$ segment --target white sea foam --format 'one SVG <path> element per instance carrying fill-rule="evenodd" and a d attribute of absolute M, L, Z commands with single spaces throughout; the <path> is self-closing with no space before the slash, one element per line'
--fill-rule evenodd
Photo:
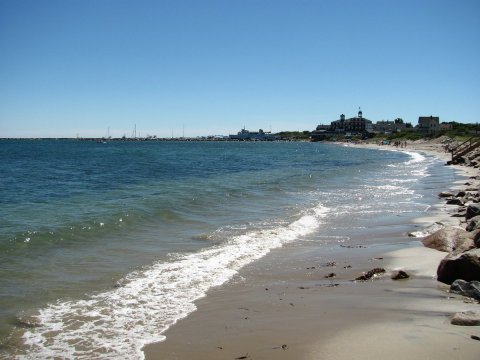
<path fill-rule="evenodd" d="M 404 164 L 409 165 L 422 162 L 426 160 L 425 156 L 417 152 L 407 151 L 402 151 L 406 154 L 407 154 L 412 158 Z"/>
<path fill-rule="evenodd" d="M 192 254 L 171 256 L 171 262 L 159 262 L 143 270 L 132 273 L 123 281 L 121 287 L 91 296 L 87 300 L 67 301 L 59 301 L 40 310 L 38 318 L 42 326 L 27 330 L 22 337 L 29 351 L 24 355 L 18 355 L 19 359 L 55 358 L 98 359 L 110 359 L 143 358 L 142 348 L 145 344 L 161 341 L 165 338 L 160 334 L 177 321 L 195 310 L 194 301 L 204 296 L 209 288 L 223 284 L 247 264 L 266 255 L 270 250 L 309 234 L 318 228 L 329 209 L 320 205 L 305 212 L 296 220 L 287 225 L 267 230 L 258 230 L 234 237 L 225 243 Z"/>

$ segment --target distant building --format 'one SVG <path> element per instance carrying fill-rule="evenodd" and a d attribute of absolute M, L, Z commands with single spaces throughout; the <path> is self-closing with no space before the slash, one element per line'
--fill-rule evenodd
<path fill-rule="evenodd" d="M 406 124 L 402 122 L 403 123 L 396 123 L 395 121 L 383 120 L 382 120 L 373 125 L 373 131 L 377 133 L 381 133 L 385 134 L 399 132 L 404 131 L 406 128 Z"/>
<path fill-rule="evenodd" d="M 336 137 L 338 135 L 352 135 L 366 137 L 373 132 L 373 128 L 372 121 L 367 119 L 363 117 L 362 111 L 360 109 L 356 117 L 346 119 L 344 114 L 340 114 L 340 119 L 331 122 L 330 126 L 322 125 L 318 125 L 315 131 L 311 132 L 311 137 L 312 141 L 319 141 L 327 139 Z"/>
<path fill-rule="evenodd" d="M 258 132 L 252 132 L 248 130 L 244 129 L 243 129 L 235 135 L 229 135 L 229 139 L 231 140 L 248 141 L 271 141 L 278 140 L 277 136 L 273 135 L 269 132 L 265 132 L 261 129 L 260 128 Z"/>
<path fill-rule="evenodd" d="M 432 135 L 437 133 L 440 129 L 440 124 L 439 117 L 430 116 L 428 117 L 424 117 L 420 116 L 418 121 L 417 130 L 419 132 L 426 135 Z"/>
<path fill-rule="evenodd" d="M 343 133 L 360 134 L 364 134 L 373 131 L 372 121 L 367 119 L 363 117 L 361 109 L 358 113 L 357 117 L 354 117 L 346 119 L 344 114 L 340 114 L 340 119 L 331 122 L 331 131 Z"/>

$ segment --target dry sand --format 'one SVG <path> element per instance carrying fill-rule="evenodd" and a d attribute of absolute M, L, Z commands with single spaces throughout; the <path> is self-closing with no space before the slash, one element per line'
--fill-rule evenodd
<path fill-rule="evenodd" d="M 436 268 L 444 253 L 425 248 L 417 241 L 407 239 L 401 234 L 383 234 L 384 237 L 398 237 L 398 245 L 373 246 L 366 248 L 336 249 L 320 254 L 307 244 L 300 246 L 290 245 L 273 251 L 260 261 L 247 266 L 228 284 L 211 290 L 206 297 L 196 302 L 198 310 L 172 327 L 164 334 L 168 338 L 165 342 L 145 346 L 146 359 L 378 359 L 479 359 L 480 341 L 470 339 L 471 334 L 480 336 L 480 328 L 450 325 L 450 317 L 454 312 L 479 309 L 479 305 L 449 294 L 448 287 L 435 280 Z M 356 282 L 350 280 L 375 267 L 384 267 L 387 273 L 372 281 Z M 427 151 L 448 158 L 439 145 L 419 144 L 409 146 L 406 150 Z M 424 225 L 440 220 L 459 221 L 451 219 L 445 211 L 439 211 L 431 218 L 418 220 Z M 411 279 L 394 281 L 390 279 L 390 273 L 401 268 L 411 275 Z M 336 276 L 328 279 L 324 277 L 333 271 Z M 468 175 L 477 174 L 477 170 L 468 169 Z M 379 244 L 384 243 L 380 237 Z"/>

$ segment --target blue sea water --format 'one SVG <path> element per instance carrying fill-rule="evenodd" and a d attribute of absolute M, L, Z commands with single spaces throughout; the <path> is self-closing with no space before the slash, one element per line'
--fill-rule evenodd
<path fill-rule="evenodd" d="M 196 309 L 193 301 L 205 295 L 209 288 L 225 283 L 245 265 L 261 258 L 271 250 L 287 243 L 309 239 L 313 241 L 328 227 L 330 234 L 337 225 L 354 228 L 383 216 L 406 215 L 413 217 L 426 211 L 433 202 L 435 195 L 455 175 L 451 169 L 439 167 L 437 159 L 407 151 L 382 151 L 319 143 L 211 142 L 112 142 L 103 143 L 53 140 L 46 141 L 0 141 L 0 317 L 1 355 L 5 357 L 34 358 L 142 358 L 142 345 L 162 340 L 161 332 Z M 441 182 L 431 182 L 433 173 Z"/>

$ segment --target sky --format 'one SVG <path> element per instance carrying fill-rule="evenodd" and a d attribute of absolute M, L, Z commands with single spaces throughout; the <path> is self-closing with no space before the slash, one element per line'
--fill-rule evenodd
<path fill-rule="evenodd" d="M 282 131 L 313 130 L 319 124 L 329 124 L 343 113 L 348 117 L 355 116 L 360 106 L 364 116 L 372 121 L 402 119 L 415 125 L 419 116 L 439 116 L 441 121 L 477 123 L 480 112 L 480 1 L 474 0 L 111 0 L 0 0 L 0 137 L 47 137 L 132 136 L 136 125 L 137 136 L 156 135 L 160 137 L 234 134 L 244 127 L 249 130 Z"/>

